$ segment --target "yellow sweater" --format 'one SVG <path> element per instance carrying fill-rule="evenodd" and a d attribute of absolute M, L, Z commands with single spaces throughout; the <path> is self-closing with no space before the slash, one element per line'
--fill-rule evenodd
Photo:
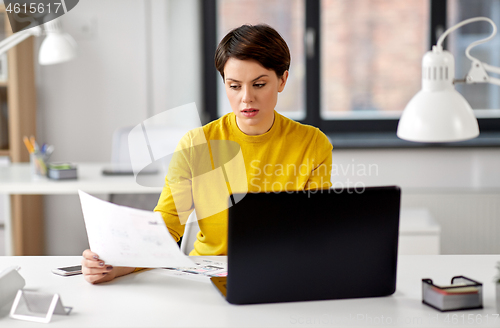
<path fill-rule="evenodd" d="M 332 146 L 326 136 L 317 128 L 295 122 L 275 112 L 275 120 L 271 129 L 264 134 L 256 136 L 246 135 L 238 128 L 234 114 L 230 113 L 198 129 L 192 130 L 182 138 L 170 162 L 164 188 L 155 210 L 161 213 L 172 237 L 178 241 L 183 234 L 187 218 L 195 208 L 200 229 L 191 255 L 227 255 L 227 208 L 232 204 L 227 197 L 233 193 L 290 191 L 312 189 L 323 189 L 331 187 L 330 179 L 332 160 Z"/>

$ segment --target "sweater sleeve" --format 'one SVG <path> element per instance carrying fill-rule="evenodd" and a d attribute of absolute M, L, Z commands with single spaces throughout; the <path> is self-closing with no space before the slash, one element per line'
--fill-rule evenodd
<path fill-rule="evenodd" d="M 179 241 L 184 232 L 185 225 L 187 219 L 194 209 L 192 191 L 192 187 L 191 148 L 191 140 L 189 134 L 186 134 L 181 140 L 169 163 L 168 172 L 165 178 L 165 183 L 157 205 L 154 210 L 162 215 L 164 221 L 168 229 L 174 240 Z"/>
<path fill-rule="evenodd" d="M 311 175 L 306 185 L 306 189 L 329 189 L 332 185 L 331 180 L 332 158 L 332 153 L 333 147 L 326 135 L 317 128 L 316 139 L 314 143 L 313 142 L 315 148 L 314 165 Z"/>

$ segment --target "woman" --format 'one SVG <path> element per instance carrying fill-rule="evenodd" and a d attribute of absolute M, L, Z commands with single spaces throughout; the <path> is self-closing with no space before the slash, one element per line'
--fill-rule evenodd
<path fill-rule="evenodd" d="M 214 205 L 209 199 L 223 194 L 222 189 L 210 191 L 196 185 L 198 173 L 211 173 L 205 166 L 207 158 L 213 172 L 218 166 L 214 148 L 221 139 L 238 145 L 244 164 L 245 186 L 246 192 L 274 192 L 329 188 L 332 157 L 332 146 L 325 135 L 316 128 L 295 122 L 277 113 L 274 109 L 277 103 L 278 95 L 285 87 L 289 75 L 290 55 L 287 44 L 274 29 L 266 25 L 244 25 L 229 32 L 218 45 L 215 56 L 215 66 L 222 76 L 232 112 L 206 125 L 187 134 L 179 143 L 178 150 L 170 164 L 164 189 L 155 210 L 161 213 L 170 233 L 177 242 L 182 235 L 187 216 L 196 208 L 200 229 L 191 255 L 227 255 L 227 210 L 214 210 Z M 92 283 L 104 282 L 134 271 L 130 268 L 108 266 L 93 252 L 87 250 L 83 252 L 82 270 L 86 280 Z M 234 181 L 225 170 L 224 175 L 228 190 L 233 193 L 241 190 L 241 183 L 228 183 Z M 227 197 L 222 197 L 227 204 Z"/>

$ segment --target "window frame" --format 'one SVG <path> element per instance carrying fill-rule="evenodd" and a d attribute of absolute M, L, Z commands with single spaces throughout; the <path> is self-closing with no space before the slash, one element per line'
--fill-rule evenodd
<path fill-rule="evenodd" d="M 320 50 L 321 30 L 320 26 L 321 12 L 321 0 L 304 0 L 305 11 L 305 32 L 309 31 L 315 34 L 314 50 L 311 55 L 306 54 L 305 73 L 305 99 L 306 117 L 298 122 L 318 127 L 325 133 L 333 138 L 357 134 L 384 134 L 397 140 L 396 132 L 399 119 L 365 119 L 361 120 L 339 119 L 328 120 L 322 118 L 320 114 L 321 106 L 321 73 Z M 217 109 L 218 105 L 217 96 L 217 79 L 221 78 L 214 66 L 213 57 L 216 49 L 217 13 L 217 0 L 202 0 L 202 8 L 203 78 L 203 96 L 204 106 L 208 121 L 219 118 Z M 429 0 L 430 15 L 429 40 L 429 49 L 436 44 L 438 36 L 437 31 L 444 31 L 447 26 L 447 0 Z M 500 133 L 500 118 L 478 118 L 479 127 L 482 135 L 491 133 Z M 388 147 L 412 146 L 416 144 L 402 141 Z M 440 146 L 452 144 L 425 144 L 429 146 Z M 474 145 L 466 141 L 465 146 Z M 446 49 L 446 39 L 444 45 Z"/>

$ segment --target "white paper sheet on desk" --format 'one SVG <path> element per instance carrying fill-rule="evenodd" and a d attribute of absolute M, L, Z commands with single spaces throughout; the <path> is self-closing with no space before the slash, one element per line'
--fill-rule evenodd
<path fill-rule="evenodd" d="M 79 194 L 90 247 L 106 264 L 117 266 L 152 268 L 165 267 L 177 267 L 194 266 L 193 262 L 181 252 L 177 244 L 168 231 L 160 213 L 135 209 L 110 203 L 99 199 L 79 190 Z"/>

